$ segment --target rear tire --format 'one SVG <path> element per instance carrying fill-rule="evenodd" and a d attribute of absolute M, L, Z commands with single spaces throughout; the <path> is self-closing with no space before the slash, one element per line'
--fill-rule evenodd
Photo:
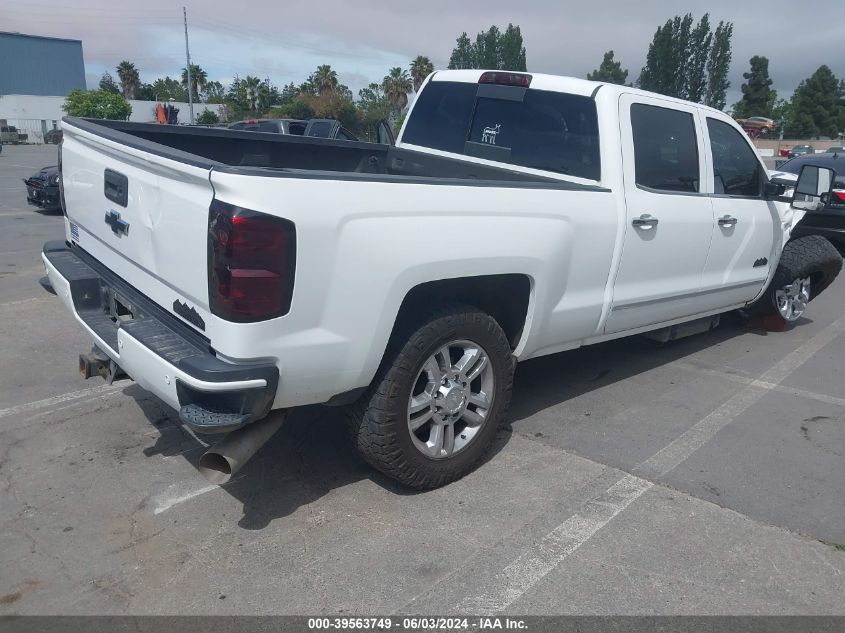
<path fill-rule="evenodd" d="M 515 363 L 508 339 L 499 324 L 489 315 L 471 306 L 456 305 L 434 311 L 422 319 L 395 332 L 379 371 L 369 389 L 349 411 L 349 428 L 353 445 L 370 465 L 403 484 L 418 489 L 433 489 L 459 479 L 475 469 L 488 452 L 503 422 L 510 401 Z"/>
<path fill-rule="evenodd" d="M 842 267 L 842 257 L 834 246 L 825 238 L 817 235 L 810 235 L 791 240 L 785 247 L 779 263 L 771 282 L 763 295 L 747 308 L 747 312 L 753 316 L 779 315 L 788 321 L 794 321 L 802 315 L 803 311 L 790 317 L 783 310 L 784 296 L 791 297 L 806 283 L 809 287 L 807 302 L 811 301 L 823 292 L 836 278 Z"/>

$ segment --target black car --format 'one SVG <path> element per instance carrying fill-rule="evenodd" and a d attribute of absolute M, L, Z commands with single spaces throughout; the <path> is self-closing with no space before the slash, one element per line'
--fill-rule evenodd
<path fill-rule="evenodd" d="M 805 216 L 793 230 L 792 235 L 796 237 L 814 234 L 824 236 L 834 244 L 841 253 L 845 254 L 845 154 L 829 153 L 800 156 L 780 165 L 776 170 L 789 173 L 799 174 L 803 165 L 811 165 L 833 169 L 835 173 L 833 191 L 830 199 L 822 209 L 807 212 Z"/>
<path fill-rule="evenodd" d="M 59 188 L 59 175 L 58 166 L 50 166 L 43 168 L 38 172 L 29 178 L 23 180 L 27 188 L 27 202 L 31 205 L 35 206 L 45 211 L 61 211 L 61 204 Z"/>

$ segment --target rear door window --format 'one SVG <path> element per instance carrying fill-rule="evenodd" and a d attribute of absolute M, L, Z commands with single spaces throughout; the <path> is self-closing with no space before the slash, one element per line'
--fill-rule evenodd
<path fill-rule="evenodd" d="M 546 91 L 528 89 L 521 100 L 478 97 L 479 86 L 473 83 L 433 81 L 419 95 L 403 134 L 402 142 L 460 154 L 469 153 L 501 162 L 595 180 L 600 180 L 600 162 L 597 114 L 594 100 L 589 97 Z"/>
<path fill-rule="evenodd" d="M 674 109 L 636 103 L 631 106 L 631 120 L 635 159 L 635 179 L 638 186 L 665 192 L 698 192 L 700 188 L 700 168 L 695 124 L 692 114 Z"/>

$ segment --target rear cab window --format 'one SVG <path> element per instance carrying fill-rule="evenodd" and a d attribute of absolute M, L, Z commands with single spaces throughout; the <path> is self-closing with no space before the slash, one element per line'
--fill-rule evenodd
<path fill-rule="evenodd" d="M 550 172 L 599 181 L 601 176 L 597 114 L 595 101 L 589 97 L 558 92 L 503 86 L 492 86 L 461 82 L 442 81 L 429 83 L 419 96 L 403 133 L 402 142 L 452 153 L 468 155 Z"/>

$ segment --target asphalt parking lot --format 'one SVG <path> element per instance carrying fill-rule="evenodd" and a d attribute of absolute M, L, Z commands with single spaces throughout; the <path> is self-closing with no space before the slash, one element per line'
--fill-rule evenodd
<path fill-rule="evenodd" d="M 315 407 L 294 412 L 282 429 L 230 484 L 210 487 L 195 470 L 203 447 L 177 424 L 175 413 L 131 382 L 83 381 L 76 371 L 77 356 L 92 344 L 56 298 L 40 287 L 42 242 L 64 237 L 63 217 L 27 208 L 22 178 L 55 161 L 56 147 L 4 147 L 0 163 L 0 614 L 446 614 L 450 613 L 577 614 L 845 614 L 845 281 L 838 280 L 787 333 L 753 331 L 729 318 L 716 331 L 657 347 L 642 339 L 623 340 L 527 362 L 519 366 L 508 429 L 500 434 L 494 456 L 475 473 L 443 489 L 423 494 L 404 490 L 368 468 L 346 443 L 340 410 Z"/>

